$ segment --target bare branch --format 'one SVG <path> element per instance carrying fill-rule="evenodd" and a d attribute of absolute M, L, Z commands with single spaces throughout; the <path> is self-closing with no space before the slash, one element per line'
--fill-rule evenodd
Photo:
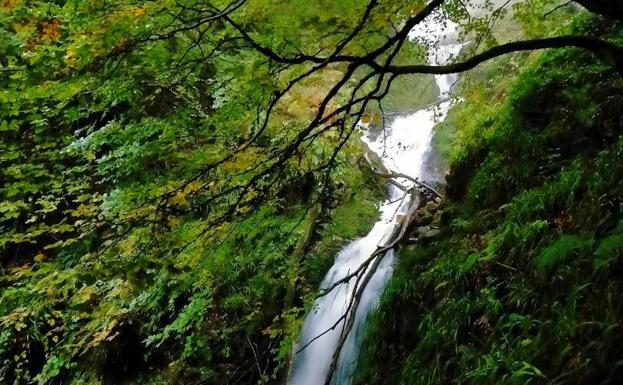
<path fill-rule="evenodd" d="M 394 172 L 389 173 L 377 173 L 377 175 L 384 178 L 402 178 L 407 179 L 412 182 L 416 185 L 420 187 L 424 188 L 428 190 L 437 196 L 437 197 L 442 198 L 442 195 L 432 187 L 416 178 L 414 178 L 406 174 L 402 173 Z"/>
<path fill-rule="evenodd" d="M 575 47 L 582 48 L 595 53 L 609 55 L 619 62 L 623 57 L 623 48 L 613 43 L 597 38 L 585 36 L 570 35 L 564 36 L 513 42 L 497 46 L 461 62 L 445 65 L 416 65 L 390 66 L 383 68 L 372 63 L 365 63 L 375 67 L 375 69 L 397 74 L 435 74 L 439 75 L 463 72 L 470 70 L 482 63 L 496 57 L 515 52 L 524 51 L 529 51 L 553 48 Z"/>

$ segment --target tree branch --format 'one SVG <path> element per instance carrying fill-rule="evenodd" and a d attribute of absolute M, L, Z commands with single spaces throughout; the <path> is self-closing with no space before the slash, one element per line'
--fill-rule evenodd
<path fill-rule="evenodd" d="M 430 191 L 438 197 L 442 199 L 442 195 L 432 187 L 416 178 L 414 178 L 406 174 L 402 173 L 394 172 L 389 173 L 377 173 L 377 175 L 384 178 L 402 178 L 407 179 L 412 182 L 416 185 Z M 392 182 L 390 179 L 390 183 Z"/>
<path fill-rule="evenodd" d="M 385 71 L 396 74 L 435 74 L 439 75 L 463 72 L 474 68 L 480 64 L 496 57 L 515 52 L 524 51 L 529 51 L 553 48 L 575 47 L 585 49 L 594 53 L 602 54 L 606 54 L 613 57 L 617 61 L 617 65 L 620 65 L 623 58 L 623 47 L 601 39 L 585 36 L 569 35 L 565 36 L 520 41 L 503 44 L 490 49 L 461 62 L 445 65 L 411 65 L 397 66 L 391 65 L 385 68 L 383 68 L 373 63 L 365 63 L 380 71 Z"/>

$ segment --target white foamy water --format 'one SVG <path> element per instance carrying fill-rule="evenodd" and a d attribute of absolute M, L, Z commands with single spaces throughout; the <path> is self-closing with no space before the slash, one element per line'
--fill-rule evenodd
<path fill-rule="evenodd" d="M 451 104 L 447 100 L 451 87 L 457 79 L 454 75 L 435 76 L 440 92 L 440 104 L 433 108 L 422 109 L 412 114 L 397 117 L 380 133 L 365 132 L 363 138 L 372 151 L 379 155 L 384 166 L 389 170 L 427 181 L 424 164 L 431 141 L 435 124 L 444 118 Z M 341 318 L 348 309 L 357 280 L 353 277 L 348 283 L 339 286 L 326 296 L 318 298 L 306 318 L 295 351 L 306 348 L 295 354 L 288 380 L 288 385 L 324 385 L 329 371 L 333 356 L 345 324 Z M 380 204 L 381 217 L 366 236 L 353 241 L 339 253 L 321 285 L 321 289 L 329 287 L 361 266 L 379 246 L 385 245 L 397 225 L 397 221 L 407 210 L 411 198 L 398 188 L 390 184 L 387 200 Z M 394 257 L 393 250 L 377 258 L 383 258 L 366 287 L 356 310 L 353 326 L 342 348 L 337 367 L 330 383 L 337 385 L 349 385 L 355 372 L 359 349 L 367 317 L 377 304 L 380 295 L 392 272 Z M 443 63 L 460 50 L 461 45 L 446 43 L 428 58 L 430 63 Z M 402 178 L 395 181 L 408 188 L 412 187 L 412 182 Z M 412 38 L 417 39 L 422 32 L 413 31 Z M 420 27 L 424 30 L 438 27 Z"/>

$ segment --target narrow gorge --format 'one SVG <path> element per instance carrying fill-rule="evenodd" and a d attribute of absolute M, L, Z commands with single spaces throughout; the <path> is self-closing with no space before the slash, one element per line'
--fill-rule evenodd
<path fill-rule="evenodd" d="M 396 253 L 394 249 L 402 242 L 406 232 L 418 209 L 429 201 L 442 200 L 436 190 L 428 185 L 438 185 L 445 176 L 434 174 L 439 170 L 432 170 L 428 162 L 432 149 L 431 144 L 434 126 L 444 119 L 452 103 L 449 98 L 452 86 L 457 80 L 457 75 L 437 75 L 435 80 L 439 93 L 438 102 L 404 115 L 396 113 L 378 120 L 389 123 L 386 127 L 360 122 L 363 140 L 381 164 L 382 173 L 391 177 L 388 187 L 387 199 L 380 204 L 380 218 L 367 235 L 351 242 L 338 254 L 333 265 L 322 282 L 319 295 L 306 318 L 299 341 L 295 348 L 293 363 L 287 384 L 294 385 L 332 384 L 349 385 L 355 373 L 360 347 L 368 316 L 375 307 L 388 279 L 391 275 Z M 429 55 L 430 64 L 443 64 L 459 53 L 461 46 L 454 38 L 443 40 Z M 435 25 L 435 19 L 431 17 L 411 32 L 411 39 L 426 38 L 426 31 L 448 29 L 456 36 L 456 26 L 445 26 Z"/>

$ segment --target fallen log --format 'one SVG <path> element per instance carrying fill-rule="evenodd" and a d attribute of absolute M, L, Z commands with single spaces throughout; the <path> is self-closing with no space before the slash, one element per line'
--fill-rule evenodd
<path fill-rule="evenodd" d="M 343 346 L 353 326 L 359 303 L 366 287 L 369 282 L 388 251 L 396 247 L 404 237 L 414 215 L 426 202 L 421 195 L 423 195 L 418 189 L 412 189 L 410 193 L 412 194 L 412 201 L 405 215 L 405 219 L 395 227 L 386 244 L 378 247 L 371 255 L 356 271 L 340 280 L 322 293 L 325 295 L 340 284 L 347 282 L 354 277 L 360 279 L 359 274 L 365 272 L 364 278 L 354 286 L 352 296 L 347 309 L 347 313 L 343 317 L 346 321 L 338 342 L 336 349 L 332 357 L 332 361 L 326 378 L 325 385 L 330 385 L 333 375 L 335 372 Z"/>
<path fill-rule="evenodd" d="M 425 189 L 433 193 L 436 197 L 442 198 L 441 194 L 431 186 L 423 182 L 416 178 L 414 178 L 406 174 L 402 173 L 395 172 L 387 173 L 382 173 L 376 172 L 376 176 L 377 175 L 381 177 L 390 179 L 390 184 L 394 178 L 403 178 L 408 180 L 412 182 L 417 186 Z"/>

